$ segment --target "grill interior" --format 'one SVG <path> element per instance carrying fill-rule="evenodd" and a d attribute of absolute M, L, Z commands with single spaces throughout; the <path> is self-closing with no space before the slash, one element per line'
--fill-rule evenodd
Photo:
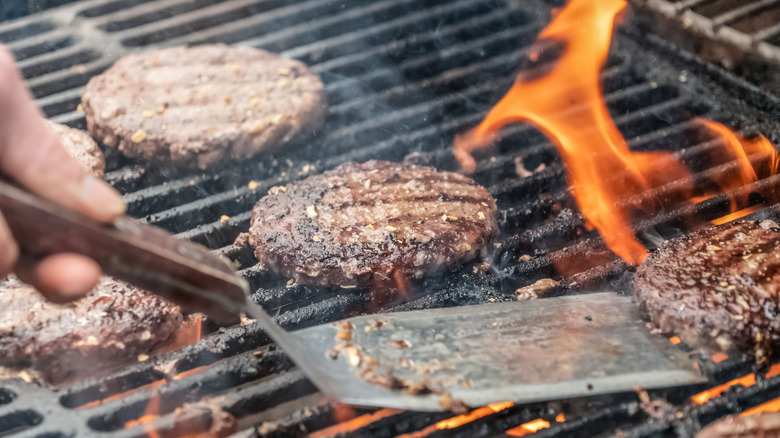
<path fill-rule="evenodd" d="M 451 151 L 453 135 L 475 125 L 510 86 L 519 69 L 542 69 L 556 58 L 555 46 L 531 62 L 530 45 L 562 1 L 398 0 L 364 1 L 198 0 L 88 0 L 1 25 L 0 40 L 11 48 L 33 93 L 49 118 L 84 129 L 83 114 L 77 110 L 83 85 L 125 53 L 140 47 L 221 42 L 254 46 L 298 59 L 310 65 L 325 80 L 330 109 L 325 126 L 315 139 L 276 156 L 249 160 L 218 172 L 201 173 L 153 167 L 108 153 L 107 180 L 124 193 L 131 215 L 205 245 L 239 262 L 255 293 L 252 298 L 267 309 L 286 329 L 297 329 L 364 313 L 479 304 L 514 299 L 514 290 L 548 276 L 560 282 L 557 294 L 612 288 L 630 292 L 630 268 L 606 249 L 598 234 L 587 230 L 566 184 L 564 169 L 553 145 L 529 125 L 511 126 L 491 155 L 480 158 L 474 177 L 498 200 L 501 236 L 489 251 L 487 272 L 474 262 L 454 274 L 416 282 L 411 291 L 350 289 L 333 290 L 291 285 L 254 266 L 251 252 L 231 245 L 236 236 L 247 229 L 251 206 L 271 188 L 350 161 L 410 159 L 442 169 L 456 170 Z M 700 406 L 689 401 L 691 394 L 754 371 L 750 361 L 736 356 L 717 364 L 702 356 L 700 363 L 711 377 L 711 384 L 651 392 L 650 399 L 664 401 L 661 415 L 653 411 L 634 393 L 513 406 L 446 430 L 436 425 L 453 414 L 356 409 L 327 400 L 253 324 L 211 330 L 199 343 L 60 388 L 42 387 L 15 379 L 0 381 L 0 436 L 147 436 L 147 427 L 161 436 L 180 436 L 183 424 L 202 431 L 209 427 L 211 415 L 184 405 L 206 399 L 238 418 L 242 436 L 394 436 L 399 434 L 473 436 L 497 436 L 539 417 L 552 423 L 539 436 L 595 436 L 620 431 L 629 436 L 688 436 L 716 418 L 780 397 L 780 377 L 760 378 L 755 386 L 734 388 Z M 746 135 L 760 131 L 776 143 L 780 136 L 776 98 L 650 35 L 642 35 L 629 21 L 616 37 L 603 77 L 605 101 L 633 151 L 673 150 L 694 172 L 694 179 L 706 187 L 710 175 L 734 170 L 733 162 L 712 166 L 706 159 L 719 144 L 693 120 L 700 115 L 728 124 Z M 712 220 L 729 212 L 726 194 L 639 221 L 634 227 L 649 247 L 680 233 L 689 217 Z M 126 430 L 125 422 L 139 419 L 158 393 L 161 417 Z M 780 177 L 772 177 L 738 190 L 775 189 Z M 521 178 L 514 171 L 518 157 L 534 175 Z M 753 217 L 778 218 L 775 206 L 754 213 Z M 171 375 L 178 376 L 160 385 L 155 383 Z M 95 407 L 95 400 L 116 397 Z M 554 421 L 563 412 L 566 421 Z"/>
<path fill-rule="evenodd" d="M 643 19 L 648 27 L 686 49 L 694 52 L 708 60 L 714 62 L 772 90 L 776 95 L 780 89 L 780 78 L 775 71 L 780 63 L 780 4 L 771 0 L 630 0 L 643 11 Z"/>

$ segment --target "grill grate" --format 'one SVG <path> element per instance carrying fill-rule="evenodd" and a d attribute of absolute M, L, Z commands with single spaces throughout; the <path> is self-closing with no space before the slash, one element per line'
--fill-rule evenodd
<path fill-rule="evenodd" d="M 780 79 L 775 72 L 780 61 L 780 3 L 771 0 L 631 0 L 638 6 L 647 12 L 647 24 L 658 33 L 709 60 L 720 64 L 750 79 L 777 94 L 780 93 Z"/>
<path fill-rule="evenodd" d="M 203 244 L 238 261 L 256 293 L 252 296 L 290 330 L 364 313 L 466 305 L 513 299 L 515 289 L 548 276 L 561 281 L 560 294 L 624 283 L 628 267 L 607 250 L 598 234 L 587 230 L 566 185 L 565 174 L 555 149 L 540 133 L 524 125 L 507 128 L 494 158 L 479 159 L 475 177 L 499 201 L 500 248 L 491 248 L 492 270 L 479 274 L 471 264 L 453 275 L 418 281 L 407 296 L 396 291 L 334 290 L 288 285 L 254 265 L 250 251 L 232 246 L 233 238 L 248 227 L 250 208 L 268 189 L 353 160 L 382 159 L 400 160 L 413 152 L 416 160 L 444 169 L 455 169 L 450 149 L 454 134 L 476 124 L 511 84 L 517 69 L 542 69 L 556 58 L 554 45 L 530 62 L 530 45 L 558 2 L 538 0 L 525 2 L 464 0 L 301 1 L 294 4 L 277 0 L 87 0 L 0 26 L 0 39 L 14 51 L 35 97 L 51 119 L 84 128 L 83 115 L 76 110 L 85 81 L 136 47 L 220 42 L 249 45 L 279 52 L 306 62 L 323 77 L 331 107 L 324 131 L 288 155 L 254 159 L 217 173 L 198 173 L 150 167 L 109 153 L 107 179 L 124 193 L 131 215 Z M 181 422 L 209 427 L 203 413 L 179 408 L 205 398 L 235 416 L 245 435 L 388 436 L 416 432 L 427 435 L 492 436 L 540 417 L 552 424 L 538 436 L 593 436 L 620 429 L 628 436 L 688 435 L 710 421 L 780 396 L 780 376 L 761 380 L 751 388 L 735 389 L 698 407 L 688 400 L 704 386 L 652 392 L 651 398 L 669 401 L 674 408 L 670 415 L 657 419 L 644 410 L 635 393 L 509 407 L 446 431 L 434 426 L 451 415 L 349 408 L 325 399 L 254 324 L 214 330 L 197 344 L 60 388 L 39 387 L 16 380 L 0 381 L 0 436 L 145 436 L 144 427 L 154 427 L 161 436 L 175 436 Z M 730 163 L 710 168 L 704 159 L 719 143 L 698 128 L 693 117 L 704 116 L 735 125 L 746 135 L 759 130 L 774 140 L 780 139 L 777 102 L 728 75 L 714 72 L 652 37 L 637 38 L 628 27 L 617 39 L 602 77 L 606 102 L 633 151 L 672 150 L 695 171 L 694 180 L 706 185 L 708 175 L 733 170 Z M 728 211 L 728 198 L 724 195 L 671 211 L 635 224 L 640 233 L 674 235 L 688 216 L 713 219 Z M 717 364 L 702 359 L 716 385 L 752 371 L 750 363 L 739 357 Z M 126 430 L 124 424 L 142 416 L 150 400 L 159 395 L 161 417 Z M 529 170 L 544 167 L 525 179 L 515 176 L 515 159 L 521 159 Z M 586 259 L 594 263 L 562 276 L 559 267 Z M 754 186 L 778 187 L 780 178 L 774 176 Z M 760 96 L 762 112 L 741 97 Z M 771 207 L 754 215 L 778 217 Z M 712 74 L 731 86 L 713 86 Z M 558 413 L 565 413 L 566 422 L 554 422 Z M 118 398 L 98 405 L 95 401 L 114 396 Z M 249 181 L 259 182 L 255 191 L 248 188 Z"/>

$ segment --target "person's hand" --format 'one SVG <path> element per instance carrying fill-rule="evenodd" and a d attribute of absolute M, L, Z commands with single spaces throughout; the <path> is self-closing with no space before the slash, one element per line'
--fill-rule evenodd
<path fill-rule="evenodd" d="M 125 206 L 118 193 L 106 183 L 87 173 L 74 159 L 69 156 L 55 135 L 45 126 L 42 114 L 33 100 L 22 79 L 13 57 L 5 48 L 0 45 L 0 172 L 42 196 L 101 221 L 110 222 L 125 213 Z M 50 256 L 42 260 L 32 260 L 22 257 L 4 218 L 0 214 L 0 276 L 4 276 L 13 271 L 24 281 L 32 284 L 50 300 L 58 302 L 66 302 L 84 295 L 98 282 L 101 268 L 93 260 L 77 254 L 61 254 Z M 60 232 L 53 228 L 52 233 Z"/>

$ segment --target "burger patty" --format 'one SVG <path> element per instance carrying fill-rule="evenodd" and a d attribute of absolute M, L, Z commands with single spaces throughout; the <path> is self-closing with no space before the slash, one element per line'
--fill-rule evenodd
<path fill-rule="evenodd" d="M 495 201 L 485 189 L 463 175 L 405 163 L 370 161 L 363 164 L 347 163 L 320 175 L 310 177 L 296 184 L 273 188 L 253 208 L 248 243 L 254 246 L 257 260 L 274 271 L 299 283 L 332 286 L 353 286 L 395 278 L 417 278 L 442 270 L 452 270 L 475 257 L 498 232 Z"/>
<path fill-rule="evenodd" d="M 244 159 L 257 153 L 269 151 L 299 135 L 309 135 L 323 123 L 326 105 L 322 81 L 302 63 L 260 50 L 247 47 L 229 47 L 222 45 L 207 45 L 195 47 L 176 47 L 129 55 L 121 59 L 107 71 L 89 81 L 81 98 L 89 132 L 106 146 L 118 148 L 126 156 L 204 168 L 220 162 Z"/>
<path fill-rule="evenodd" d="M 635 292 L 639 302 L 647 309 L 653 322 L 664 332 L 678 334 L 686 343 L 716 345 L 724 351 L 734 345 L 746 349 L 755 348 L 757 353 L 767 353 L 766 348 L 780 340 L 780 319 L 778 313 L 780 286 L 780 227 L 774 222 L 737 221 L 695 232 L 687 236 L 667 241 L 656 251 L 650 254 L 639 267 L 634 282 Z"/>
<path fill-rule="evenodd" d="M 104 156 L 97 143 L 91 138 L 87 132 L 52 122 L 46 121 L 48 128 L 55 133 L 66 150 L 68 154 L 79 162 L 86 171 L 100 178 L 104 178 L 105 166 Z"/>
<path fill-rule="evenodd" d="M 732 415 L 719 420 L 705 427 L 695 438 L 775 438 L 780 437 L 780 413 L 774 412 L 760 413 L 748 416 Z"/>
<path fill-rule="evenodd" d="M 182 316 L 179 307 L 159 297 L 112 278 L 104 277 L 87 296 L 72 303 L 60 305 L 49 302 L 31 286 L 10 277 L 0 284 L 0 306 L 3 310 L 3 316 L 0 320 L 0 365 L 15 368 L 31 368 L 41 371 L 51 380 L 57 381 L 87 372 L 93 372 L 97 366 L 108 365 L 136 358 L 140 354 L 147 353 L 158 344 L 168 339 L 182 324 Z"/>

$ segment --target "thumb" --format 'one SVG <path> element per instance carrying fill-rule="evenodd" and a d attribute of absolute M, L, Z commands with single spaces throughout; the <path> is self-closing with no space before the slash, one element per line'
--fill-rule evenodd
<path fill-rule="evenodd" d="M 90 175 L 68 154 L 54 133 L 46 127 L 42 115 L 34 102 L 21 78 L 10 53 L 0 46 L 0 171 L 42 196 L 101 221 L 111 221 L 124 213 L 125 206 L 118 193 L 106 183 Z"/>

